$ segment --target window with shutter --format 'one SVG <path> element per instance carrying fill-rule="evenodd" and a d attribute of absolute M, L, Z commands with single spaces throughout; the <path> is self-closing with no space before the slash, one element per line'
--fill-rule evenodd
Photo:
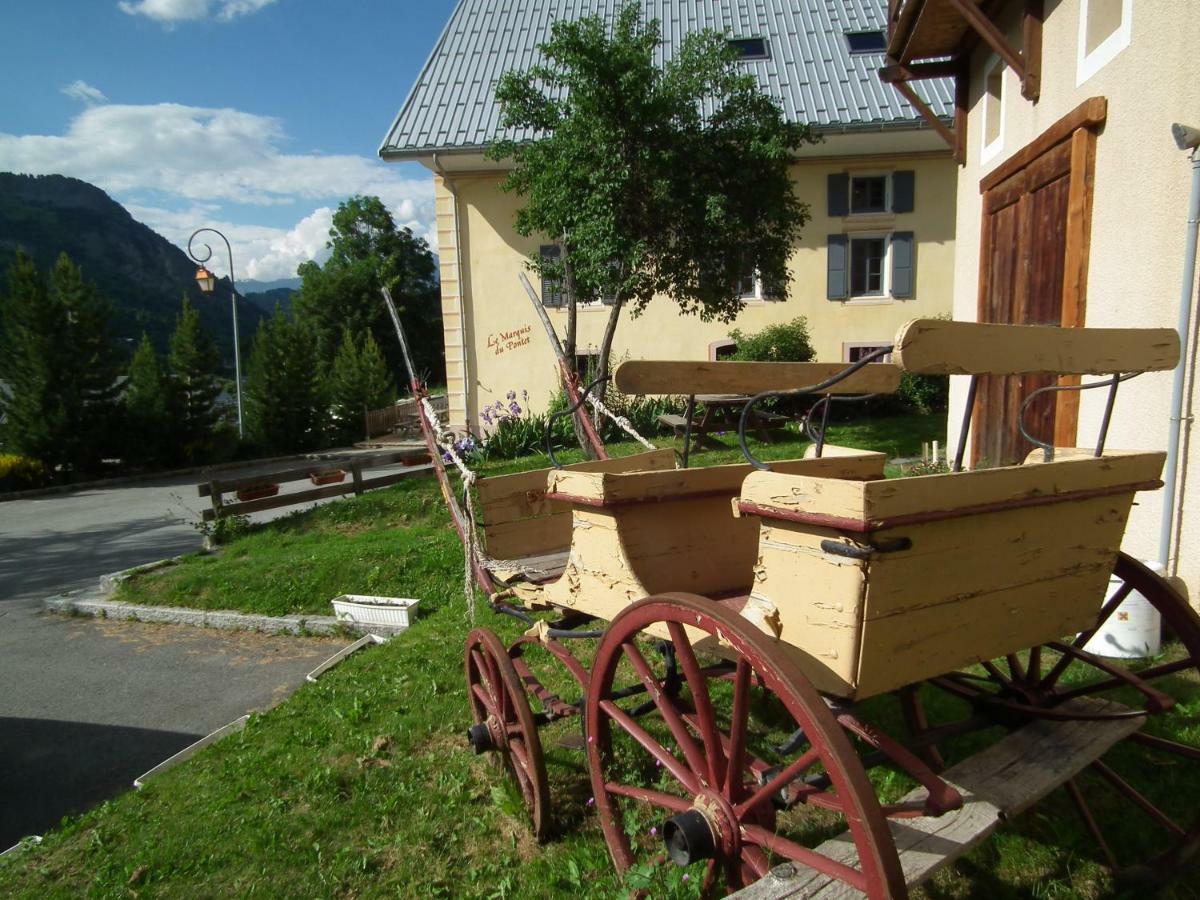
<path fill-rule="evenodd" d="M 891 211 L 896 214 L 913 212 L 915 205 L 915 172 L 911 170 L 902 170 L 892 173 L 891 177 L 892 185 L 892 196 Z"/>
<path fill-rule="evenodd" d="M 831 300 L 848 300 L 847 263 L 848 237 L 842 233 L 827 236 L 827 298 Z"/>
<path fill-rule="evenodd" d="M 894 232 L 891 238 L 891 295 L 898 299 L 908 299 L 914 297 L 915 251 L 914 233 L 910 232 Z"/>
<path fill-rule="evenodd" d="M 827 196 L 828 216 L 833 217 L 845 217 L 849 212 L 850 175 L 844 173 L 832 173 L 827 176 Z"/>
<path fill-rule="evenodd" d="M 548 277 L 544 274 L 541 280 L 541 296 L 544 307 L 561 307 L 565 305 L 566 300 L 560 279 L 555 277 Z M 540 246 L 539 255 L 544 264 L 556 264 L 561 256 L 561 251 L 558 245 L 553 244 Z"/>

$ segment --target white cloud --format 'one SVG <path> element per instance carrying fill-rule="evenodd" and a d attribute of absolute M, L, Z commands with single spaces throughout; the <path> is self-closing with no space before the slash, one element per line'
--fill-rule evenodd
<path fill-rule="evenodd" d="M 254 13 L 276 0 L 121 0 L 117 5 L 125 14 L 145 16 L 168 25 L 183 21 L 193 21 L 213 18 L 226 23 L 239 16 Z"/>
<path fill-rule="evenodd" d="M 107 103 L 107 97 L 97 88 L 81 80 L 77 80 L 59 89 L 62 93 L 71 98 L 89 105 Z"/>
<path fill-rule="evenodd" d="M 379 195 L 398 222 L 436 245 L 432 181 L 402 177 L 394 167 L 361 155 L 286 154 L 281 148 L 287 139 L 279 120 L 230 109 L 212 109 L 169 104 L 139 106 L 112 104 L 82 110 L 63 135 L 15 135 L 0 133 L 0 170 L 34 174 L 67 174 L 97 185 L 119 199 L 155 193 L 157 206 L 129 204 L 130 212 L 181 246 L 198 225 L 211 224 L 222 202 L 267 206 L 299 205 L 312 210 L 289 229 L 226 223 L 237 235 L 237 275 L 254 269 L 256 278 L 291 277 L 298 262 L 317 257 L 327 236 L 329 209 L 353 194 Z M 215 224 L 232 242 L 236 235 Z M 325 232 L 315 241 L 322 220 Z"/>

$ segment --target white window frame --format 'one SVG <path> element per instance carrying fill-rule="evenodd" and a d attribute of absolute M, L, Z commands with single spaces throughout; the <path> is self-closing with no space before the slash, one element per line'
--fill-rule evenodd
<path fill-rule="evenodd" d="M 718 352 L 727 348 L 737 348 L 737 342 L 727 338 L 710 342 L 708 349 L 708 361 L 718 361 Z"/>
<path fill-rule="evenodd" d="M 893 198 L 892 171 L 866 171 L 856 172 L 852 171 L 848 173 L 849 179 L 846 202 L 847 218 L 870 217 L 877 217 L 887 215 L 892 215 Z M 879 210 L 857 212 L 853 210 L 854 180 L 860 180 L 882 178 L 884 182 L 884 198 L 883 209 Z"/>
<path fill-rule="evenodd" d="M 1133 0 L 1121 0 L 1121 22 L 1117 29 L 1096 47 L 1091 53 L 1087 53 L 1087 27 L 1091 0 L 1081 0 L 1079 12 L 1078 42 L 1077 49 L 1077 87 L 1082 85 L 1105 66 L 1130 44 Z"/>
<path fill-rule="evenodd" d="M 857 349 L 864 349 L 873 350 L 893 345 L 893 340 L 843 342 L 842 346 L 843 350 L 843 362 L 847 363 L 851 363 L 851 351 Z M 890 352 L 875 362 L 889 363 L 893 360 Z"/>
<path fill-rule="evenodd" d="M 892 302 L 891 285 L 892 231 L 885 232 L 853 232 L 847 233 L 846 259 L 847 263 L 846 272 L 848 297 L 847 302 L 869 303 Z M 876 239 L 883 241 L 883 254 L 881 262 L 880 293 L 855 294 L 853 290 L 854 270 L 854 254 L 853 250 L 855 241 Z"/>
<path fill-rule="evenodd" d="M 994 159 L 1001 153 L 1004 145 L 1006 126 L 1006 101 L 1008 93 L 1008 66 L 996 55 L 992 55 L 983 69 L 981 105 L 983 114 L 980 118 L 981 127 L 980 134 L 981 149 L 980 154 L 980 163 L 985 164 Z M 1000 94 L 995 102 L 998 106 L 999 126 L 997 137 L 991 143 L 986 142 L 986 134 L 989 108 L 993 101 L 992 97 L 987 88 L 988 82 L 997 67 L 1000 71 Z"/>

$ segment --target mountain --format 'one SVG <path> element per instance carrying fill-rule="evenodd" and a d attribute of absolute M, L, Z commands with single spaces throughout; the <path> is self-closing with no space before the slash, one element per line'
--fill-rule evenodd
<path fill-rule="evenodd" d="M 280 279 L 269 281 L 261 281 L 253 279 L 242 279 L 238 280 L 239 293 L 249 294 L 271 292 L 279 289 L 298 290 L 302 283 L 302 278 L 294 277 L 295 278 Z"/>
<path fill-rule="evenodd" d="M 197 266 L 183 251 L 134 218 L 101 189 L 77 179 L 57 175 L 35 176 L 0 173 L 0 279 L 20 248 L 33 257 L 41 271 L 46 271 L 64 251 L 113 304 L 112 333 L 131 350 L 145 330 L 158 350 L 165 351 L 185 292 L 199 311 L 202 324 L 215 339 L 229 372 L 233 372 L 233 344 L 229 280 L 220 279 L 212 296 L 203 294 L 194 283 Z M 257 305 L 245 301 L 237 305 L 243 362 L 248 354 L 250 342 L 264 313 Z"/>
<path fill-rule="evenodd" d="M 247 290 L 244 297 L 247 301 L 268 314 L 273 313 L 277 304 L 286 312 L 290 310 L 292 295 L 296 292 L 294 288 L 286 287 L 277 287 L 267 290 L 252 291 Z"/>

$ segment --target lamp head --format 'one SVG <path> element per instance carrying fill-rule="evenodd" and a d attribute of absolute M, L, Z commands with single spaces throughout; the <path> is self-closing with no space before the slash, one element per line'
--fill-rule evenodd
<path fill-rule="evenodd" d="M 216 277 L 202 265 L 198 269 L 195 275 L 195 280 L 201 291 L 206 294 L 212 293 L 215 288 L 216 282 Z"/>
<path fill-rule="evenodd" d="M 1195 151 L 1200 145 L 1200 129 L 1191 127 L 1178 123 L 1174 123 L 1171 127 L 1173 137 L 1179 149 L 1187 151 Z"/>

